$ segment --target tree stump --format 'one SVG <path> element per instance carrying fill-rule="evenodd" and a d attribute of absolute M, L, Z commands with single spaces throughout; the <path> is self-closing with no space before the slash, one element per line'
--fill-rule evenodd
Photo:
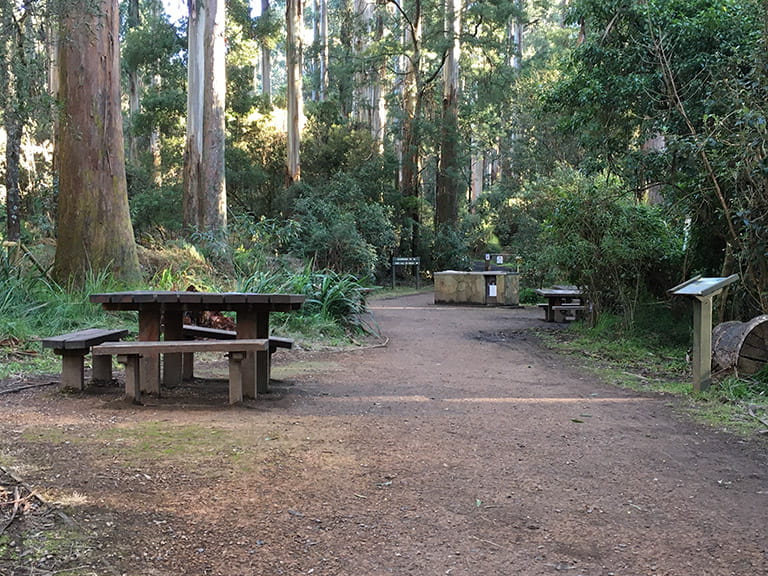
<path fill-rule="evenodd" d="M 741 375 L 751 375 L 757 373 L 768 363 L 768 315 L 760 315 L 747 322 L 730 321 L 719 324 L 712 331 L 713 363 L 716 370 L 734 369 Z"/>

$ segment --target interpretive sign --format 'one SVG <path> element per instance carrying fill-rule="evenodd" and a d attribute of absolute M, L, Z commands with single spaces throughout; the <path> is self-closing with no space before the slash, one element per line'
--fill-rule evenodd
<path fill-rule="evenodd" d="M 392 287 L 395 288 L 396 274 L 396 266 L 416 266 L 416 271 L 417 289 L 420 288 L 420 257 L 392 257 Z"/>
<path fill-rule="evenodd" d="M 669 290 L 670 295 L 686 296 L 692 298 L 694 306 L 693 347 L 692 371 L 693 377 L 693 388 L 697 393 L 707 389 L 711 383 L 712 335 L 712 303 L 714 296 L 720 294 L 725 287 L 739 279 L 738 273 L 727 277 L 703 278 L 699 275 Z"/>

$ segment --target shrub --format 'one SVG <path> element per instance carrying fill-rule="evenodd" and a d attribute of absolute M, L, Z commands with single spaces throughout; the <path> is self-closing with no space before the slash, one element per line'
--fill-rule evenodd
<path fill-rule="evenodd" d="M 680 253 L 680 246 L 657 208 L 637 203 L 631 195 L 622 190 L 620 182 L 599 176 L 588 178 L 573 171 L 572 181 L 557 202 L 554 212 L 546 223 L 542 238 L 544 260 L 551 266 L 561 271 L 569 281 L 585 288 L 596 315 L 603 309 L 621 312 L 627 325 L 632 325 L 637 307 L 650 288 L 657 288 L 648 284 L 646 279 L 670 277 L 669 271 Z"/>
<path fill-rule="evenodd" d="M 293 218 L 298 222 L 299 232 L 291 244 L 292 251 L 303 258 L 313 260 L 318 267 L 355 274 L 362 277 L 372 275 L 387 263 L 397 240 L 386 208 L 380 204 L 371 202 L 357 181 L 344 174 L 338 174 L 326 185 L 316 188 L 302 186 L 293 207 Z"/>
<path fill-rule="evenodd" d="M 306 299 L 299 316 L 306 318 L 316 316 L 323 320 L 356 330 L 366 330 L 365 326 L 362 322 L 362 316 L 366 311 L 365 298 L 366 288 L 354 275 L 338 273 L 328 269 L 312 271 L 311 265 L 307 265 L 300 271 L 260 271 L 241 281 L 238 290 L 257 292 L 283 292 L 306 295 Z"/>

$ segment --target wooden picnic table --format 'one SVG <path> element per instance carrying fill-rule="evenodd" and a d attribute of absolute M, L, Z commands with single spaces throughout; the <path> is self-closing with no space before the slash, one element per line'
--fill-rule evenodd
<path fill-rule="evenodd" d="M 551 288 L 535 289 L 536 293 L 546 299 L 545 310 L 545 320 L 548 322 L 554 322 L 564 317 L 558 309 L 570 305 L 575 308 L 577 306 L 583 306 L 581 301 L 584 295 L 580 288 L 573 286 L 559 286 Z"/>
<path fill-rule="evenodd" d="M 299 310 L 304 302 L 305 296 L 296 294 L 263 293 L 172 291 L 142 290 L 93 294 L 89 298 L 92 303 L 101 304 L 106 311 L 138 311 L 139 332 L 138 337 L 140 341 L 159 341 L 162 333 L 165 340 L 184 340 L 183 327 L 185 313 L 193 314 L 208 311 L 235 312 L 237 339 L 260 339 L 269 337 L 269 320 L 271 312 L 289 312 Z M 267 346 L 267 350 L 250 353 L 242 367 L 243 393 L 245 397 L 255 398 L 257 390 L 265 393 L 268 389 L 270 368 L 269 350 Z M 148 392 L 160 392 L 160 368 L 159 355 L 150 353 L 141 359 L 141 382 Z M 167 386 L 178 386 L 182 379 L 182 354 L 165 354 L 163 360 L 163 383 Z"/>

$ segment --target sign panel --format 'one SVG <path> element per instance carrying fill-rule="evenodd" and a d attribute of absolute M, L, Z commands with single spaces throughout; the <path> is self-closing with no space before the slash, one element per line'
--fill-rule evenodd
<path fill-rule="evenodd" d="M 420 257 L 394 257 L 392 261 L 392 265 L 420 265 Z"/>

